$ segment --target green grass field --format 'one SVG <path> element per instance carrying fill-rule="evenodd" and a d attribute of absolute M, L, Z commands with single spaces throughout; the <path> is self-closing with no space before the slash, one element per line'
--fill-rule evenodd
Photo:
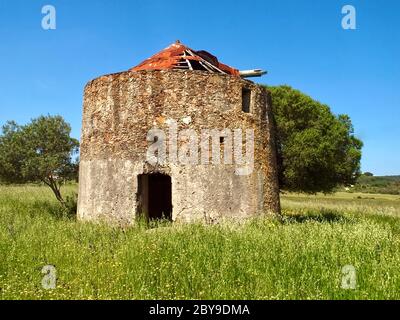
<path fill-rule="evenodd" d="M 311 196 L 288 194 L 282 196 L 284 223 L 271 219 L 256 219 L 239 224 L 228 223 L 210 226 L 197 224 L 181 225 L 162 224 L 156 228 L 148 228 L 142 225 L 124 230 L 105 226 L 77 222 L 60 214 L 60 208 L 47 188 L 31 186 L 20 187 L 0 186 L 0 299 L 390 299 L 400 299 L 400 196 L 346 193 Z M 42 288 L 42 267 L 53 264 L 57 271 L 57 289 L 47 290 Z M 341 289 L 342 269 L 345 265 L 353 265 L 356 271 L 356 289 Z M 64 192 L 73 192 L 77 186 L 68 186 Z"/>

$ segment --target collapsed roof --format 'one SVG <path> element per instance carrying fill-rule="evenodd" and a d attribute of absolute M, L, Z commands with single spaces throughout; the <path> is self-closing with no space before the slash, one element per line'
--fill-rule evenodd
<path fill-rule="evenodd" d="M 240 75 L 239 70 L 219 62 L 217 58 L 205 50 L 196 51 L 182 44 L 178 40 L 176 42 L 158 53 L 140 63 L 140 64 L 130 69 L 130 71 L 151 70 L 184 69 L 191 70 L 201 70 L 216 73 L 227 74 L 239 77 Z"/>

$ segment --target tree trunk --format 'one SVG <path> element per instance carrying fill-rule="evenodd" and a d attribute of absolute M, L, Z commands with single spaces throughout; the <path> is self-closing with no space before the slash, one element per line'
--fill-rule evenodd
<path fill-rule="evenodd" d="M 51 178 L 49 178 L 49 181 L 44 180 L 44 179 L 42 180 L 45 184 L 49 186 L 53 192 L 57 200 L 63 205 L 65 205 L 65 202 L 62 196 L 60 189 L 55 181 Z"/>

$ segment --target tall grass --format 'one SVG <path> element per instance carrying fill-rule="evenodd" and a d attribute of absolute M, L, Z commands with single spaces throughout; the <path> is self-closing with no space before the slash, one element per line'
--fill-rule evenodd
<path fill-rule="evenodd" d="M 400 276 L 400 220 L 394 215 L 376 215 L 355 210 L 339 211 L 332 207 L 324 208 L 310 207 L 307 199 L 298 199 L 294 209 L 292 199 L 283 199 L 285 217 L 283 223 L 268 219 L 257 219 L 238 224 L 226 224 L 207 226 L 198 224 L 182 225 L 163 223 L 158 227 L 151 228 L 141 225 L 126 229 L 113 228 L 103 225 L 80 223 L 56 213 L 61 209 L 44 187 L 0 187 L 0 298 L 5 299 L 376 299 L 399 298 Z M 355 290 L 341 289 L 342 269 L 344 265 L 353 265 L 357 273 L 357 286 Z M 57 287 L 53 290 L 43 289 L 41 283 L 43 275 L 40 270 L 46 265 L 55 265 L 57 272 Z M 72 192 L 74 187 L 69 187 L 68 192 Z"/>

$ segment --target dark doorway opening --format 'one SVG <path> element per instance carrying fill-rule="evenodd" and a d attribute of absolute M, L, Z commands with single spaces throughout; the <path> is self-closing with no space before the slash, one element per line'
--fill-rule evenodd
<path fill-rule="evenodd" d="M 167 175 L 159 173 L 152 174 L 142 174 L 138 176 L 137 212 L 143 215 L 147 220 L 164 219 L 172 220 L 172 188 L 171 177 Z"/>

